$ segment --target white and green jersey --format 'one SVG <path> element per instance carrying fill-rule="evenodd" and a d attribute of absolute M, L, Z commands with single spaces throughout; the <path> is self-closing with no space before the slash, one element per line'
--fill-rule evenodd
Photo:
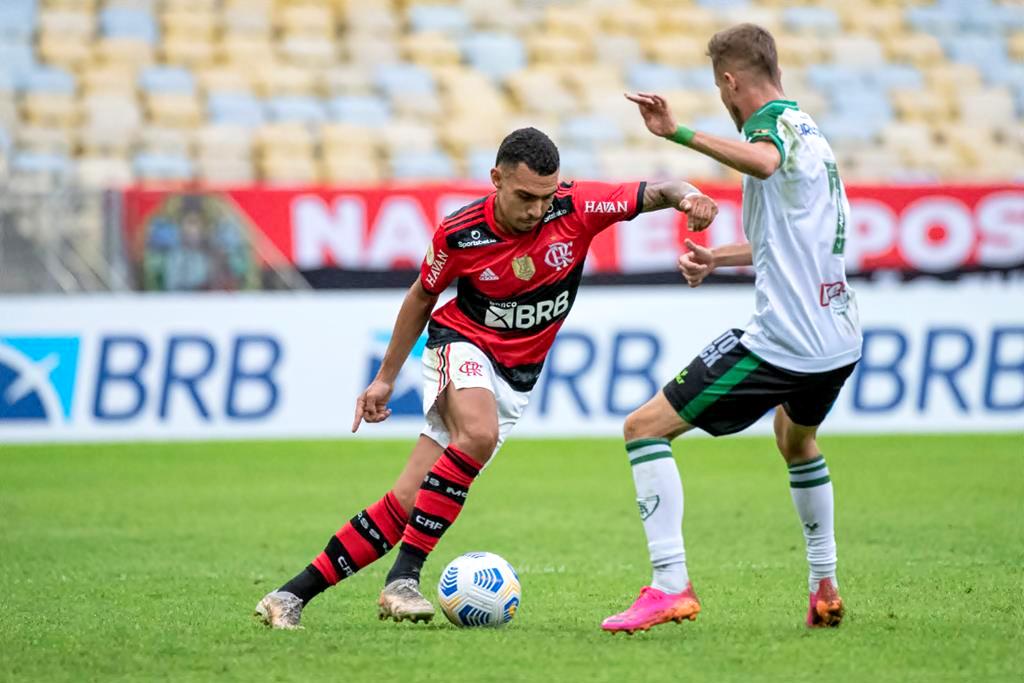
<path fill-rule="evenodd" d="M 774 142 L 782 156 L 779 169 L 765 181 L 746 175 L 743 180 L 743 227 L 751 246 L 756 274 L 756 310 L 740 342 L 769 363 L 790 371 L 815 373 L 831 370 L 855 362 L 860 356 L 862 339 L 854 293 L 847 283 L 843 256 L 849 207 L 832 150 L 811 117 L 799 109 L 794 101 L 776 100 L 763 105 L 742 127 L 746 140 Z"/>

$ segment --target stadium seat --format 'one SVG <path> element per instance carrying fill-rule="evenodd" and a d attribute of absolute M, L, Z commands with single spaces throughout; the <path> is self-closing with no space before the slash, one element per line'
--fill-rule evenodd
<path fill-rule="evenodd" d="M 295 65 L 269 64 L 259 70 L 256 76 L 256 84 L 259 92 L 265 97 L 289 95 L 296 95 L 303 96 L 312 94 L 316 87 L 316 77 L 312 70 Z"/>
<path fill-rule="evenodd" d="M 391 117 L 389 106 L 377 97 L 364 95 L 334 97 L 328 104 L 328 108 L 332 121 L 372 127 L 379 127 L 387 125 Z"/>
<path fill-rule="evenodd" d="M 373 157 L 343 157 L 341 158 L 326 158 L 323 163 L 323 173 L 325 182 L 342 183 L 348 185 L 357 185 L 377 183 L 385 179 L 385 175 L 380 163 Z"/>
<path fill-rule="evenodd" d="M 216 93 L 225 94 L 253 94 L 253 76 L 250 71 L 239 67 L 221 66 L 214 66 L 200 69 L 196 73 L 201 90 L 208 94 Z"/>
<path fill-rule="evenodd" d="M 134 172 L 139 181 L 143 183 L 181 182 L 193 180 L 194 170 L 192 161 L 184 156 L 142 153 L 135 156 L 133 163 Z"/>
<path fill-rule="evenodd" d="M 192 156 L 194 145 L 194 129 L 188 128 L 168 128 L 156 126 L 146 126 L 139 131 L 138 142 L 141 151 L 150 153 L 186 156 Z"/>
<path fill-rule="evenodd" d="M 6 0 L 0 6 L 0 41 L 14 41 L 23 42 L 31 39 L 36 24 L 37 14 L 37 9 L 34 2 L 22 0 Z"/>
<path fill-rule="evenodd" d="M 448 179 L 456 177 L 456 168 L 451 158 L 443 152 L 436 150 L 432 151 L 399 151 L 391 159 L 391 175 L 395 178 L 401 180 L 425 180 Z"/>
<path fill-rule="evenodd" d="M 149 93 L 146 98 L 146 110 L 150 121 L 158 126 L 177 127 L 197 127 L 204 118 L 203 109 L 198 98 L 192 94 L 170 93 Z"/>
<path fill-rule="evenodd" d="M 257 178 L 253 165 L 250 160 L 227 159 L 212 157 L 199 157 L 197 168 L 197 179 L 205 183 L 216 185 L 245 185 L 254 182 Z"/>
<path fill-rule="evenodd" d="M 190 94 L 195 93 L 195 79 L 189 70 L 179 67 L 154 66 L 143 69 L 139 77 L 139 85 L 144 91 L 152 93 L 167 93 Z"/>
<path fill-rule="evenodd" d="M 454 65 L 461 63 L 461 53 L 457 44 L 449 37 L 439 33 L 425 32 L 411 35 L 402 39 L 400 44 L 402 56 L 409 61 L 416 64 L 426 66 Z"/>
<path fill-rule="evenodd" d="M 124 38 L 137 39 L 153 45 L 158 39 L 158 30 L 152 15 L 148 12 L 142 10 L 113 7 L 105 9 L 99 14 L 99 22 L 102 35 L 113 38 Z"/>
<path fill-rule="evenodd" d="M 571 117 L 566 119 L 561 128 L 560 141 L 565 142 L 583 147 L 587 146 L 598 147 L 604 145 L 621 143 L 624 138 L 623 134 L 617 122 L 607 116 L 597 114 Z"/>
<path fill-rule="evenodd" d="M 470 28 L 469 19 L 466 13 L 461 7 L 424 4 L 415 4 L 408 9 L 408 19 L 413 32 L 435 31 L 455 35 L 461 35 Z"/>
<path fill-rule="evenodd" d="M 73 154 L 75 147 L 75 140 L 71 128 L 59 128 L 28 126 L 22 126 L 15 130 L 15 142 L 17 149 L 27 152 L 50 154 L 56 154 L 64 157 L 68 157 Z M 0 154 L 3 150 L 4 144 L 0 141 Z M 0 133 L 0 137 L 5 137 L 6 133 Z"/>
<path fill-rule="evenodd" d="M 50 176 L 63 178 L 70 175 L 73 169 L 71 159 L 66 155 L 55 153 L 29 152 L 22 152 L 14 155 L 11 164 L 11 170 L 15 173 Z"/>
<path fill-rule="evenodd" d="M 293 122 L 315 124 L 324 122 L 327 117 L 325 108 L 318 98 L 297 96 L 272 97 L 266 104 L 270 120 L 277 122 Z"/>
<path fill-rule="evenodd" d="M 151 64 L 154 60 L 154 50 L 151 44 L 137 38 L 123 38 L 109 37 L 98 40 L 94 45 L 93 53 L 95 62 L 106 65 L 120 65 L 137 67 Z"/>
<path fill-rule="evenodd" d="M 125 158 L 136 143 L 137 128 L 120 129 L 101 124 L 92 123 L 78 130 L 78 140 L 84 157 Z"/>
<path fill-rule="evenodd" d="M 823 7 L 797 6 L 785 8 L 782 13 L 782 22 L 786 29 L 798 33 L 802 32 L 816 35 L 837 34 L 841 26 L 839 16 L 831 8 Z"/>
<path fill-rule="evenodd" d="M 660 93 L 667 90 L 683 89 L 686 85 L 686 72 L 677 67 L 646 62 L 635 64 L 628 70 L 627 77 L 628 88 L 632 91 L 639 92 L 655 92 Z"/>
<path fill-rule="evenodd" d="M 78 104 L 74 96 L 67 94 L 37 93 L 28 93 L 22 97 L 21 103 L 24 114 L 24 120 L 29 124 L 42 126 L 69 127 L 75 125 L 79 119 L 80 114 Z"/>
<path fill-rule="evenodd" d="M 199 156 L 203 157 L 233 159 L 248 159 L 252 156 L 253 140 L 253 133 L 251 127 L 226 124 L 212 124 L 201 127 L 196 134 L 196 140 Z"/>
<path fill-rule="evenodd" d="M 76 164 L 76 178 L 85 188 L 96 190 L 125 187 L 134 182 L 134 174 L 130 163 L 121 158 L 113 157 L 91 157 L 87 156 L 79 159 Z"/>
<path fill-rule="evenodd" d="M 390 96 L 407 97 L 416 97 L 426 95 L 433 95 L 436 91 L 433 78 L 429 70 L 416 65 L 404 63 L 388 64 L 378 67 L 375 72 L 375 83 L 381 91 Z"/>
<path fill-rule="evenodd" d="M 310 185 L 320 182 L 322 178 L 320 165 L 311 157 L 280 157 L 273 156 L 262 159 L 259 166 L 260 176 L 264 184 L 271 186 L 287 186 Z"/>
<path fill-rule="evenodd" d="M 83 95 L 90 95 L 104 93 L 134 97 L 136 92 L 137 70 L 129 65 L 113 65 L 115 66 L 95 67 L 84 70 L 81 77 L 81 84 Z"/>
<path fill-rule="evenodd" d="M 67 68 L 73 71 L 78 71 L 91 58 L 92 54 L 88 41 L 83 39 L 69 39 L 64 37 L 49 34 L 40 36 L 38 47 L 38 53 L 41 60 L 48 64 Z"/>
<path fill-rule="evenodd" d="M 229 124 L 245 126 L 257 126 L 265 122 L 265 115 L 262 104 L 254 96 L 236 93 L 212 93 L 208 99 L 208 111 L 211 122 L 215 124 Z"/>
<path fill-rule="evenodd" d="M 160 52 L 163 60 L 168 63 L 180 64 L 184 66 L 195 67 L 211 64 L 215 61 L 216 53 L 214 42 L 204 39 L 183 38 L 176 34 L 168 37 L 162 43 Z"/>
<path fill-rule="evenodd" d="M 521 42 L 514 35 L 481 32 L 472 35 L 462 41 L 463 54 L 468 63 L 475 69 L 496 80 L 502 80 L 526 66 L 526 52 Z"/>
<path fill-rule="evenodd" d="M 370 95 L 374 89 L 374 81 L 371 73 L 366 69 L 346 65 L 338 66 L 319 72 L 318 77 L 317 91 L 327 97 L 346 95 Z"/>
<path fill-rule="evenodd" d="M 60 68 L 39 66 L 24 74 L 24 79 L 22 84 L 24 92 L 63 94 L 70 95 L 74 93 L 76 88 L 75 77 L 70 73 Z"/>

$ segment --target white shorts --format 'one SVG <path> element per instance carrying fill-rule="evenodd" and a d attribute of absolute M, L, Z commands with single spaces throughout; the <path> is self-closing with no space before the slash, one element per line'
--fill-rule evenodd
<path fill-rule="evenodd" d="M 423 354 L 424 388 L 424 414 L 427 422 L 421 433 L 445 448 L 450 444 L 451 437 L 437 409 L 436 401 L 450 382 L 456 389 L 473 388 L 483 388 L 488 390 L 496 397 L 499 433 L 494 455 L 499 451 L 506 437 L 522 415 L 529 401 L 530 393 L 515 391 L 495 370 L 490 360 L 479 348 L 468 342 L 454 342 L 434 349 L 426 348 Z"/>

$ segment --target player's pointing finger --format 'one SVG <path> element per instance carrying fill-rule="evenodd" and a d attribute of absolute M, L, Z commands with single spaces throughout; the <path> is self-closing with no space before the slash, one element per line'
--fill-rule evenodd
<path fill-rule="evenodd" d="M 356 433 L 363 418 L 364 412 L 364 398 L 362 395 L 357 398 L 354 418 L 351 430 L 353 434 Z"/>

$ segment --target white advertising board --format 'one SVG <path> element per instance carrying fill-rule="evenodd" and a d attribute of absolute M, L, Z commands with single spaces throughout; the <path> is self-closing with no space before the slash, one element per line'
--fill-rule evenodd
<path fill-rule="evenodd" d="M 343 293 L 26 297 L 0 298 L 0 442 L 154 440 L 349 436 L 354 401 L 380 363 L 403 292 L 397 291 Z M 1024 433 L 1024 282 L 962 282 L 956 283 L 860 284 L 857 288 L 865 337 L 864 357 L 830 414 L 824 430 L 834 433 L 996 431 Z M 620 435 L 624 416 L 669 380 L 724 329 L 745 326 L 754 301 L 752 287 L 665 287 L 583 288 L 534 391 L 526 417 L 514 433 L 519 436 Z M 421 425 L 419 346 L 403 370 L 392 401 L 393 415 L 385 424 L 363 426 L 357 438 L 416 435 Z M 771 424 L 764 419 L 749 431 L 766 434 Z"/>

